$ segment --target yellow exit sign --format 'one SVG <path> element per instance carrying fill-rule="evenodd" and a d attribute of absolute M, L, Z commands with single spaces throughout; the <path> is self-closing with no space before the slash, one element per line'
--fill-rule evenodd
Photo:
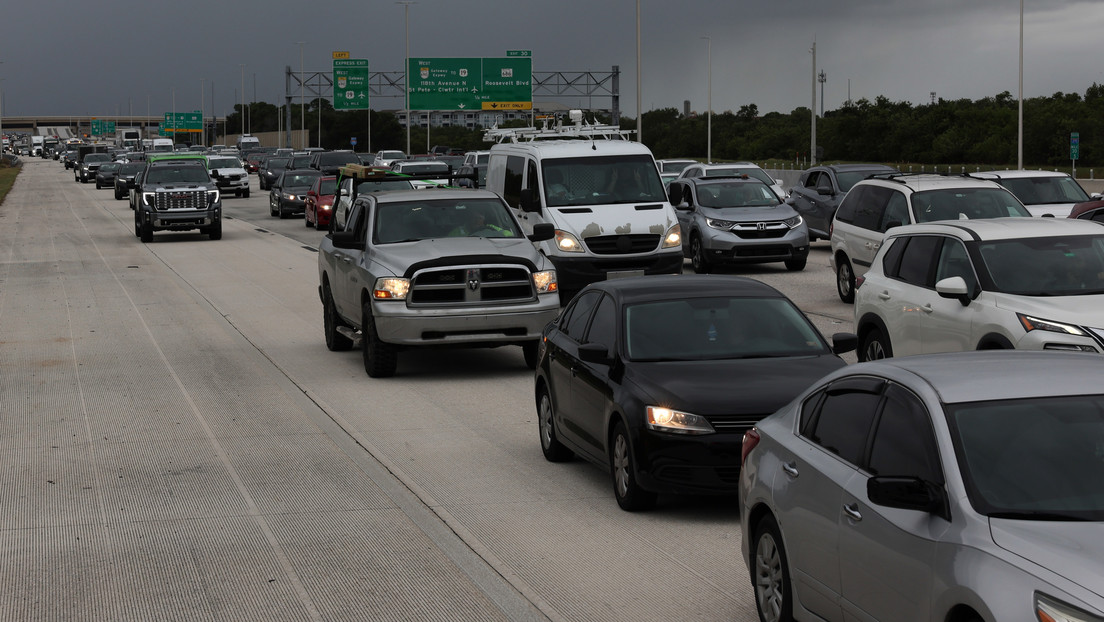
<path fill-rule="evenodd" d="M 347 51 L 332 51 L 332 59 L 336 60 L 341 59 L 349 59 L 351 54 Z"/>

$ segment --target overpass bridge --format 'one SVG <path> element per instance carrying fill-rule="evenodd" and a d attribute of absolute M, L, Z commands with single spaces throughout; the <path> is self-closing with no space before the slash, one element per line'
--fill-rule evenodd
<path fill-rule="evenodd" d="M 5 132 L 29 133 L 33 135 L 58 136 L 63 139 L 67 138 L 90 137 L 92 120 L 114 122 L 117 127 L 140 128 L 144 137 L 157 137 L 161 122 L 165 119 L 163 115 L 152 116 L 138 115 L 106 115 L 93 117 L 60 116 L 38 115 L 36 116 L 4 116 L 0 121 Z M 216 128 L 220 124 L 225 124 L 225 117 L 207 117 L 206 120 L 214 119 Z"/>

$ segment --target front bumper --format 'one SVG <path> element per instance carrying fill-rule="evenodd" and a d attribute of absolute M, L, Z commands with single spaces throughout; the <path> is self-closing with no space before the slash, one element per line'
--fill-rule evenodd
<path fill-rule="evenodd" d="M 743 432 L 727 432 L 693 436 L 663 433 L 647 429 L 639 429 L 634 440 L 634 455 L 636 459 L 637 477 L 642 488 L 659 493 L 682 494 L 734 494 L 738 490 Z"/>
<path fill-rule="evenodd" d="M 736 233 L 709 228 L 701 230 L 703 247 L 709 261 L 715 263 L 761 263 L 803 259 L 807 258 L 809 251 L 809 240 L 807 227 L 802 226 L 790 230 L 780 237 L 763 239 L 749 239 L 739 237 Z"/>
<path fill-rule="evenodd" d="M 497 307 L 487 306 L 456 308 L 409 308 L 403 301 L 373 301 L 373 316 L 377 332 L 381 340 L 388 343 L 413 346 L 450 344 L 465 345 L 519 343 L 538 340 L 545 326 L 557 317 L 560 308 L 557 294 L 541 294 L 534 302 Z"/>
<path fill-rule="evenodd" d="M 565 301 L 588 284 L 622 276 L 665 274 L 681 274 L 684 260 L 681 249 L 671 249 L 658 253 L 628 258 L 615 256 L 590 256 L 572 257 L 560 255 L 549 257 L 556 269 L 559 289 Z"/>

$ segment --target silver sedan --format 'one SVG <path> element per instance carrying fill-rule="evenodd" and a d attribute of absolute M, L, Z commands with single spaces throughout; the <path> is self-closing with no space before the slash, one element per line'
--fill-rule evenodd
<path fill-rule="evenodd" d="M 829 375 L 745 435 L 740 486 L 744 560 L 749 569 L 761 620 L 802 620 L 1037 620 L 1104 621 L 1104 386 L 1104 358 L 1097 354 L 1012 351 L 990 351 L 910 357 L 853 365 Z"/>

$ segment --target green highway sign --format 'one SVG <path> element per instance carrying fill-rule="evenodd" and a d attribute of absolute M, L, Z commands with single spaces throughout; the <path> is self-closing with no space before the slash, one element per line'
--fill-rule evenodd
<path fill-rule="evenodd" d="M 1079 133 L 1075 132 L 1071 133 L 1070 146 L 1071 160 L 1079 160 Z"/>
<path fill-rule="evenodd" d="M 193 112 L 182 112 L 174 113 L 168 112 L 164 113 L 164 119 L 161 125 L 161 129 L 162 135 L 169 133 L 186 132 L 201 132 L 203 120 L 201 111 Z"/>
<path fill-rule="evenodd" d="M 334 110 L 348 110 L 369 109 L 369 94 L 370 81 L 369 62 L 365 59 L 335 59 L 333 61 L 333 83 L 334 89 L 333 100 Z"/>
<path fill-rule="evenodd" d="M 96 119 L 92 119 L 90 125 L 90 134 L 94 136 L 102 136 L 106 134 L 115 134 L 115 122 Z"/>
<path fill-rule="evenodd" d="M 414 110 L 532 110 L 532 61 L 531 57 L 512 56 L 505 58 L 409 58 L 408 72 L 409 80 L 408 89 L 409 109 Z"/>
<path fill-rule="evenodd" d="M 532 55 L 531 50 L 509 50 L 505 53 L 507 57 L 531 57 Z"/>

